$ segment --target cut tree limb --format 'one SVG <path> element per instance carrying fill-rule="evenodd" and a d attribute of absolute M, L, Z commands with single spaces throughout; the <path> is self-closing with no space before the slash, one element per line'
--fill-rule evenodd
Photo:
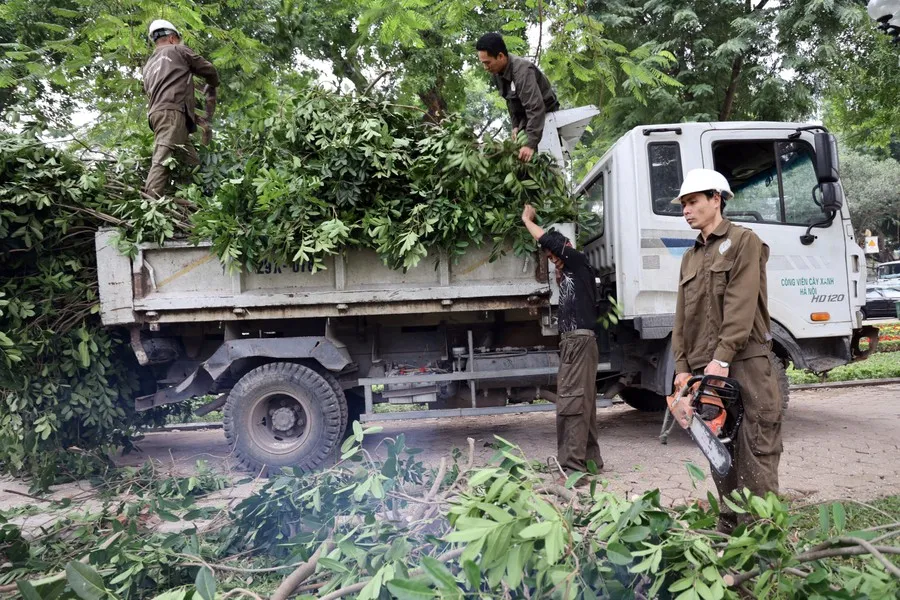
<path fill-rule="evenodd" d="M 853 544 L 862 547 L 879 560 L 888 572 L 892 574 L 900 580 L 900 569 L 883 555 L 880 549 L 867 541 L 860 538 L 850 537 L 840 537 L 837 541 L 844 544 Z M 897 551 L 897 554 L 900 554 L 900 548 L 887 548 Z"/>
<path fill-rule="evenodd" d="M 818 546 L 812 550 L 799 554 L 794 558 L 801 563 L 812 562 L 826 558 L 845 557 L 871 554 L 883 564 L 888 572 L 900 579 L 900 569 L 885 557 L 884 554 L 900 555 L 900 547 L 882 546 L 875 546 L 864 540 L 854 538 L 842 537 L 831 541 L 829 545 L 840 544 L 853 544 L 855 545 L 836 548 L 820 549 L 822 545 Z M 737 587 L 759 575 L 761 571 L 758 567 L 750 571 L 734 574 L 727 574 L 722 577 L 727 587 Z"/>
<path fill-rule="evenodd" d="M 297 587 L 313 574 L 321 556 L 328 553 L 334 545 L 332 540 L 328 539 L 321 544 L 307 562 L 303 564 L 285 578 L 270 598 L 270 600 L 286 600 L 294 591 Z"/>
<path fill-rule="evenodd" d="M 343 597 L 357 592 L 361 590 L 367 585 L 371 578 L 367 579 L 339 589 L 319 598 L 319 600 L 336 600 Z M 447 562 L 461 556 L 464 551 L 463 547 L 447 552 L 436 558 L 439 562 Z M 420 575 L 424 573 L 424 569 L 418 568 L 409 572 L 410 578 Z M 276 599 L 273 595 L 272 600 Z"/>

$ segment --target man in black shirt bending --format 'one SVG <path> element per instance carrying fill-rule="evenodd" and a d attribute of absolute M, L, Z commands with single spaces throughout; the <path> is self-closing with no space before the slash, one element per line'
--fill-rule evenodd
<path fill-rule="evenodd" d="M 545 232 L 535 221 L 536 212 L 532 206 L 526 204 L 522 214 L 522 221 L 556 268 L 560 292 L 558 322 L 560 337 L 560 367 L 557 379 L 557 421 L 558 461 L 566 472 L 587 472 L 587 461 L 593 461 L 598 469 L 602 469 L 603 463 L 599 448 L 596 415 L 596 373 L 598 361 L 598 350 L 594 330 L 597 319 L 596 292 L 594 273 L 584 254 L 574 249 L 566 237 L 555 231 Z"/>

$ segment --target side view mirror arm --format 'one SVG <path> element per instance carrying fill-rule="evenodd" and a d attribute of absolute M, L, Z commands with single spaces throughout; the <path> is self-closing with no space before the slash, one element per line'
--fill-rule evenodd
<path fill-rule="evenodd" d="M 813 228 L 826 228 L 830 226 L 834 220 L 838 212 L 834 210 L 825 210 L 825 219 L 821 221 L 815 222 L 809 225 L 804 235 L 799 236 L 802 245 L 811 245 L 818 237 L 810 233 Z M 816 198 L 816 190 L 820 188 L 817 184 L 812 191 L 812 198 L 814 203 L 819 206 L 824 208 L 822 203 Z"/>

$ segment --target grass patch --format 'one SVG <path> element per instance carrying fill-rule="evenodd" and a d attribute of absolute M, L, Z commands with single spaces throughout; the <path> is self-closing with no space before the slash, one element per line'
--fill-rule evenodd
<path fill-rule="evenodd" d="M 380 403 L 373 406 L 375 414 L 382 413 L 399 413 L 416 411 L 421 410 L 426 410 L 429 406 L 426 404 L 400 404 Z"/>
<path fill-rule="evenodd" d="M 900 377 L 900 352 L 885 352 L 871 355 L 865 360 L 848 364 L 829 371 L 824 379 L 809 371 L 798 370 L 791 366 L 787 370 L 788 378 L 792 384 L 801 384 L 858 380 L 871 379 L 880 379 Z"/>
<path fill-rule="evenodd" d="M 865 503 L 859 503 L 848 500 L 836 501 L 842 505 L 846 515 L 846 524 L 844 528 L 847 531 L 856 531 L 896 522 L 900 517 L 900 495 L 892 495 Z M 820 520 L 820 507 L 827 507 L 829 515 L 829 522 L 833 528 L 833 504 L 836 502 L 828 501 L 824 503 L 804 506 L 791 511 L 796 520 L 793 525 L 796 530 L 805 532 L 821 527 Z"/>
<path fill-rule="evenodd" d="M 858 537 L 860 531 L 878 527 L 883 527 L 876 536 L 896 529 L 896 524 L 900 518 L 900 495 L 893 495 L 863 503 L 850 500 L 828 501 L 790 509 L 793 520 L 791 527 L 800 536 L 810 535 L 814 537 L 818 534 L 824 537 L 837 537 L 843 535 Z M 839 561 L 842 563 L 860 569 L 865 569 L 866 560 L 860 556 Z M 900 556 L 888 555 L 889 560 L 900 566 Z M 881 543 L 887 545 L 896 545 L 896 538 L 890 538 Z M 836 563 L 835 559 L 825 559 L 825 563 Z M 894 523 L 892 528 L 883 528 Z"/>

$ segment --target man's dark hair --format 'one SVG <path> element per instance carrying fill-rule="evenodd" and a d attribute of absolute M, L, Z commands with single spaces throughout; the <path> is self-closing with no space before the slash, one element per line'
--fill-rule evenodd
<path fill-rule="evenodd" d="M 476 51 L 484 51 L 490 56 L 495 58 L 501 53 L 508 56 L 508 50 L 501 34 L 495 32 L 491 32 L 481 36 L 476 43 Z"/>
<path fill-rule="evenodd" d="M 724 196 L 717 190 L 707 190 L 703 192 L 708 199 L 712 199 L 714 195 L 719 194 L 720 198 L 720 212 L 723 216 L 726 208 L 726 202 Z"/>

